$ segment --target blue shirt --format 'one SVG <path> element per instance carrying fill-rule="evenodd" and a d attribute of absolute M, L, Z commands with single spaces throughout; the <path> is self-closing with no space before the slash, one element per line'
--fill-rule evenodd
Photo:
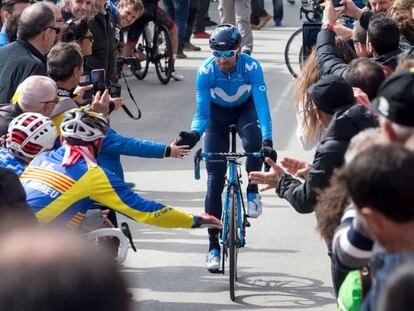
<path fill-rule="evenodd" d="M 8 44 L 9 42 L 9 40 L 5 32 L 6 31 L 0 31 L 0 47 L 1 47 Z"/>
<path fill-rule="evenodd" d="M 210 117 L 211 103 L 227 108 L 237 107 L 246 102 L 248 98 L 252 95 L 256 110 L 263 140 L 272 140 L 272 130 L 271 119 L 262 68 L 259 62 L 253 58 L 243 53 L 238 56 L 235 70 L 228 74 L 221 71 L 215 61 L 214 56 L 209 57 L 198 70 L 196 81 L 196 91 L 197 109 L 192 122 L 191 131 L 197 131 L 201 136 L 207 127 Z"/>
<path fill-rule="evenodd" d="M 12 170 L 19 176 L 23 173 L 24 169 L 27 167 L 28 163 L 12 154 L 11 152 L 4 148 L 0 148 L 0 167 L 8 168 Z"/>

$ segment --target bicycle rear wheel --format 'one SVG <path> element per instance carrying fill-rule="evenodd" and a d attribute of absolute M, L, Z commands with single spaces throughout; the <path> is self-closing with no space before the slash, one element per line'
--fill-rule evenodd
<path fill-rule="evenodd" d="M 238 211 L 237 206 L 237 191 L 235 186 L 231 186 L 229 193 L 229 202 L 230 214 L 228 219 L 229 227 L 228 242 L 229 240 L 229 266 L 230 274 L 229 272 L 230 286 L 230 297 L 233 302 L 235 299 L 235 283 L 237 280 L 237 266 L 238 244 L 238 228 L 237 215 Z"/>
<path fill-rule="evenodd" d="M 287 43 L 285 49 L 285 62 L 289 71 L 295 79 L 296 79 L 301 71 L 303 61 L 303 50 L 302 46 L 303 42 L 302 37 L 302 27 L 292 34 Z"/>
<path fill-rule="evenodd" d="M 140 60 L 141 65 L 140 66 L 136 66 L 132 69 L 134 74 L 137 79 L 142 80 L 145 78 L 148 72 L 151 55 L 151 51 L 150 44 L 147 37 L 144 32 L 143 32 L 140 38 L 137 49 L 137 53 Z M 142 66 L 142 62 L 146 62 L 143 64 Z"/>
<path fill-rule="evenodd" d="M 173 56 L 170 37 L 167 29 L 163 26 L 158 26 L 155 35 L 155 41 L 156 45 L 154 49 L 155 53 L 154 62 L 158 78 L 162 84 L 167 84 L 170 80 L 173 69 Z"/>

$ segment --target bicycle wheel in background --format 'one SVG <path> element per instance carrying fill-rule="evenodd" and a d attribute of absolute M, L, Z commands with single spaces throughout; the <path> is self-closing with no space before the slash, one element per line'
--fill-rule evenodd
<path fill-rule="evenodd" d="M 238 244 L 238 228 L 237 215 L 238 211 L 237 206 L 237 191 L 235 186 L 230 186 L 229 196 L 229 216 L 228 220 L 229 228 L 228 232 L 229 250 L 229 266 L 230 274 L 229 272 L 230 286 L 230 297 L 233 302 L 235 299 L 235 283 L 237 280 L 237 266 Z"/>
<path fill-rule="evenodd" d="M 139 67 L 132 68 L 134 74 L 137 79 L 142 80 L 146 77 L 149 68 L 149 64 L 151 60 L 151 44 L 150 42 L 151 38 L 149 38 L 146 34 L 145 29 L 144 31 L 140 37 L 137 46 L 136 51 L 132 52 L 137 54 L 133 55 L 139 60 L 141 65 Z"/>
<path fill-rule="evenodd" d="M 155 50 L 154 61 L 155 66 L 157 75 L 159 79 L 162 84 L 167 84 L 170 80 L 173 69 L 173 56 L 170 37 L 167 29 L 163 26 L 158 26 L 155 35 L 155 42 L 157 45 L 154 50 Z"/>
<path fill-rule="evenodd" d="M 302 46 L 303 42 L 302 35 L 302 27 L 292 34 L 287 43 L 285 49 L 285 62 L 289 71 L 295 79 L 297 78 L 301 71 L 303 60 L 303 50 Z"/>

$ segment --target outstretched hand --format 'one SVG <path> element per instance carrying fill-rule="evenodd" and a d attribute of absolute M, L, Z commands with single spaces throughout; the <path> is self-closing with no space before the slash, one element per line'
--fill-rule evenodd
<path fill-rule="evenodd" d="M 249 175 L 249 181 L 254 184 L 266 185 L 265 186 L 265 187 L 259 190 L 262 192 L 276 187 L 278 184 L 280 177 L 285 173 L 283 169 L 275 163 L 272 159 L 266 157 L 265 161 L 270 168 L 271 169 L 267 172 L 258 171 L 250 172 Z"/>
<path fill-rule="evenodd" d="M 281 161 L 281 165 L 286 169 L 288 173 L 293 175 L 297 177 L 305 179 L 311 167 L 308 163 L 292 158 L 286 157 Z"/>
<path fill-rule="evenodd" d="M 182 145 L 178 146 L 177 143 L 177 139 L 176 139 L 170 144 L 171 152 L 170 156 L 173 158 L 183 158 L 189 154 L 190 150 L 188 145 Z"/>
<path fill-rule="evenodd" d="M 192 228 L 202 228 L 217 229 L 221 229 L 222 227 L 221 221 L 214 216 L 211 215 L 206 213 L 204 213 L 200 215 L 194 215 L 194 223 Z"/>

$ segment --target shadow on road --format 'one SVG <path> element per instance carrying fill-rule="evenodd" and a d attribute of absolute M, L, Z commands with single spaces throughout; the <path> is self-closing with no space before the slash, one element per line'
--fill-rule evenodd
<path fill-rule="evenodd" d="M 317 308 L 336 302 L 332 297 L 332 288 L 324 285 L 320 280 L 283 273 L 251 273 L 241 270 L 236 289 L 236 300 L 234 304 L 229 300 L 229 304 L 219 304 L 204 298 L 198 302 L 170 302 L 149 299 L 133 302 L 134 310 L 169 310 L 173 311 L 196 310 L 214 310 L 263 309 L 276 310 Z M 212 275 L 206 273 L 203 268 L 189 267 L 164 267 L 157 269 L 157 274 L 161 274 L 157 280 L 149 279 L 153 269 L 140 269 L 140 273 L 129 273 L 128 278 L 132 281 L 129 286 L 134 287 L 143 286 L 151 291 L 168 292 L 177 292 L 177 295 L 183 296 L 187 292 L 190 297 L 197 297 L 193 294 L 198 293 L 202 294 L 217 293 L 214 295 L 228 295 L 228 276 Z M 189 282 L 186 278 L 190 275 L 195 278 L 200 275 L 200 282 Z"/>

